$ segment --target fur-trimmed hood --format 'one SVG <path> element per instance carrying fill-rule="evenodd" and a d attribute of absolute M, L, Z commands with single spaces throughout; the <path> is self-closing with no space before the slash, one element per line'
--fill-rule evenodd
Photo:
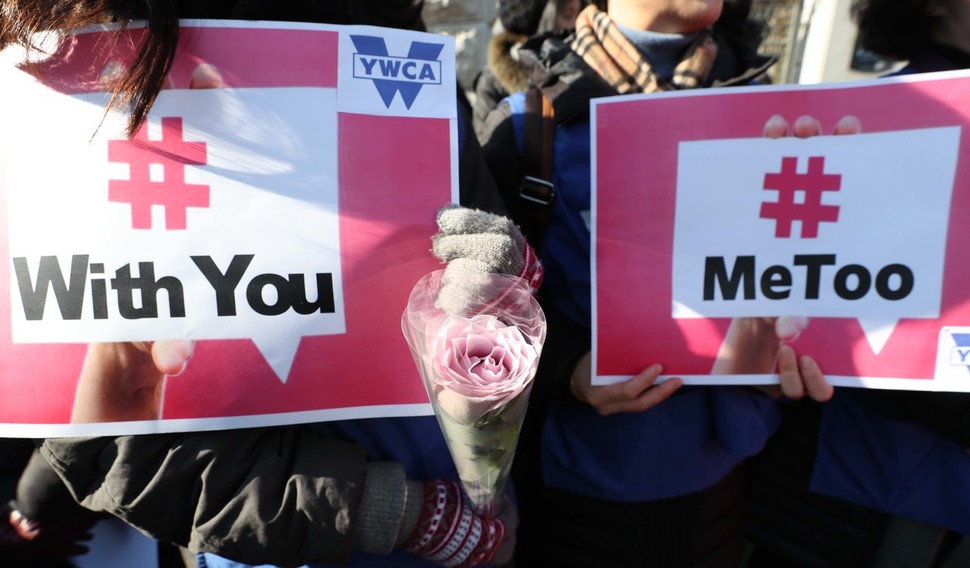
<path fill-rule="evenodd" d="M 528 87 L 529 75 L 519 61 L 517 53 L 519 47 L 527 40 L 529 36 L 504 31 L 494 35 L 490 41 L 488 49 L 488 65 L 495 78 L 508 94 L 524 90 Z"/>

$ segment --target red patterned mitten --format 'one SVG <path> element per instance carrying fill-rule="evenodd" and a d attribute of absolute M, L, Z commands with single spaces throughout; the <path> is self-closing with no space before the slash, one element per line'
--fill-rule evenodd
<path fill-rule="evenodd" d="M 403 546 L 407 550 L 428 560 L 443 566 L 464 568 L 486 564 L 494 561 L 501 548 L 503 557 L 512 555 L 504 553 L 511 541 L 506 542 L 506 524 L 498 518 L 487 518 L 475 514 L 472 505 L 465 497 L 458 482 L 435 480 L 424 482 L 424 498 L 421 513 L 414 530 Z"/>

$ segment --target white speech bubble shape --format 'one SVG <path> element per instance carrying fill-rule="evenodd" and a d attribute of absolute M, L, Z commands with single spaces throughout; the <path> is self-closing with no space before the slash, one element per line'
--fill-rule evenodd
<path fill-rule="evenodd" d="M 875 318 L 860 318 L 857 320 L 860 325 L 874 354 L 880 354 L 898 322 L 898 318 L 889 318 L 882 320 Z"/>
<path fill-rule="evenodd" d="M 839 137 L 823 136 L 807 139 L 748 139 L 680 143 L 674 237 L 672 314 L 674 318 L 803 316 L 814 317 L 857 317 L 874 352 L 880 352 L 899 318 L 934 318 L 939 316 L 949 208 L 957 160 L 960 130 L 959 126 Z"/>
<path fill-rule="evenodd" d="M 263 89 L 164 91 L 153 106 L 147 141 L 150 145 L 171 135 L 206 149 L 169 146 L 154 153 L 155 158 L 173 154 L 178 158 L 205 156 L 201 163 L 181 166 L 161 161 L 144 170 L 149 180 L 165 183 L 164 191 L 188 190 L 202 196 L 189 205 L 151 206 L 148 220 L 131 204 L 108 192 L 112 180 L 129 180 L 138 174 L 122 160 L 109 161 L 109 141 L 124 142 L 124 121 L 112 114 L 101 124 L 105 99 L 100 94 L 65 97 L 42 88 L 21 87 L 5 92 L 5 139 L 17 141 L 6 146 L 11 285 L 13 342 L 21 343 L 72 343 L 169 339 L 253 339 L 280 379 L 285 382 L 302 336 L 345 333 L 337 193 L 336 95 L 333 89 Z M 45 109 L 44 123 L 32 112 L 19 117 L 14 109 L 26 107 L 27 99 Z M 44 267 L 50 280 L 37 280 Z M 174 129 L 171 119 L 177 119 L 182 130 Z"/>

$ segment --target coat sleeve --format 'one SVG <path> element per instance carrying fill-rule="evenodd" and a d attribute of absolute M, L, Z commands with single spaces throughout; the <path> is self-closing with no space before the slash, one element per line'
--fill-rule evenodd
<path fill-rule="evenodd" d="M 300 565 L 310 561 L 338 562 L 347 558 L 354 543 L 352 528 L 360 506 L 367 466 L 362 448 L 336 440 L 322 438 L 298 426 L 240 430 L 95 438 L 46 439 L 40 449 L 77 501 L 88 508 L 113 514 L 153 538 L 185 546 L 194 552 L 208 552 L 252 564 Z"/>
<path fill-rule="evenodd" d="M 510 217 L 521 227 L 525 218 L 525 212 L 518 202 L 518 188 L 524 174 L 525 165 L 517 142 L 511 109 L 507 103 L 503 102 L 486 117 L 480 139 L 484 162 L 493 179 L 497 191 Z"/>
<path fill-rule="evenodd" d="M 876 390 L 866 391 L 868 400 L 892 418 L 912 421 L 958 443 L 964 447 L 970 448 L 970 393 L 958 393 Z"/>
<path fill-rule="evenodd" d="M 500 215 L 508 215 L 505 204 L 497 190 L 494 179 L 485 163 L 481 146 L 470 124 L 469 114 L 464 106 L 459 118 L 460 124 L 459 189 L 461 205 L 478 209 Z"/>

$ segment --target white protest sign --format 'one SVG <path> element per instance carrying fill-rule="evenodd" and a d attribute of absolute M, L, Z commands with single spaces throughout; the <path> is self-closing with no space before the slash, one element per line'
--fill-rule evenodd
<path fill-rule="evenodd" d="M 301 336 L 342 333 L 345 329 L 340 266 L 336 170 L 335 91 L 204 90 L 163 92 L 154 106 L 154 117 L 138 139 L 127 141 L 118 115 L 110 115 L 101 125 L 104 97 L 95 93 L 72 99 L 55 96 L 49 91 L 18 89 L 17 93 L 41 98 L 52 122 L 64 126 L 57 137 L 18 123 L 20 158 L 6 166 L 10 185 L 32 188 L 9 196 L 13 341 L 31 343 L 138 341 L 165 338 L 252 338 L 284 381 Z M 204 254 L 191 254 L 195 243 L 206 243 Z M 259 112 L 274 96 L 273 113 Z M 300 335 L 278 333 L 281 328 L 298 329 Z M 299 170 L 300 178 L 281 174 Z M 292 125 L 304 126 L 298 134 Z"/>
<path fill-rule="evenodd" d="M 858 318 L 875 353 L 879 352 L 899 318 L 935 318 L 939 316 L 948 216 L 959 147 L 960 127 L 951 127 L 850 136 L 776 140 L 752 139 L 682 142 L 679 147 L 677 194 L 673 257 L 673 318 L 805 315 Z"/>
<path fill-rule="evenodd" d="M 430 413 L 427 397 L 400 331 L 400 315 L 414 282 L 440 265 L 429 249 L 437 210 L 458 198 L 458 130 L 453 38 L 441 35 L 363 26 L 336 26 L 304 23 L 182 20 L 173 64 L 143 124 L 129 137 L 127 108 L 105 111 L 115 81 L 134 60 L 146 30 L 142 24 L 96 26 L 73 33 L 28 66 L 15 48 L 0 52 L 0 215 L 7 222 L 0 234 L 0 346 L 0 430 L 14 436 L 135 433 L 221 428 Z M 116 376 L 88 364 L 118 357 L 122 351 L 144 364 L 138 379 L 160 387 L 162 398 L 140 412 L 90 411 Z M 178 339 L 189 359 L 175 376 L 143 343 Z"/>

